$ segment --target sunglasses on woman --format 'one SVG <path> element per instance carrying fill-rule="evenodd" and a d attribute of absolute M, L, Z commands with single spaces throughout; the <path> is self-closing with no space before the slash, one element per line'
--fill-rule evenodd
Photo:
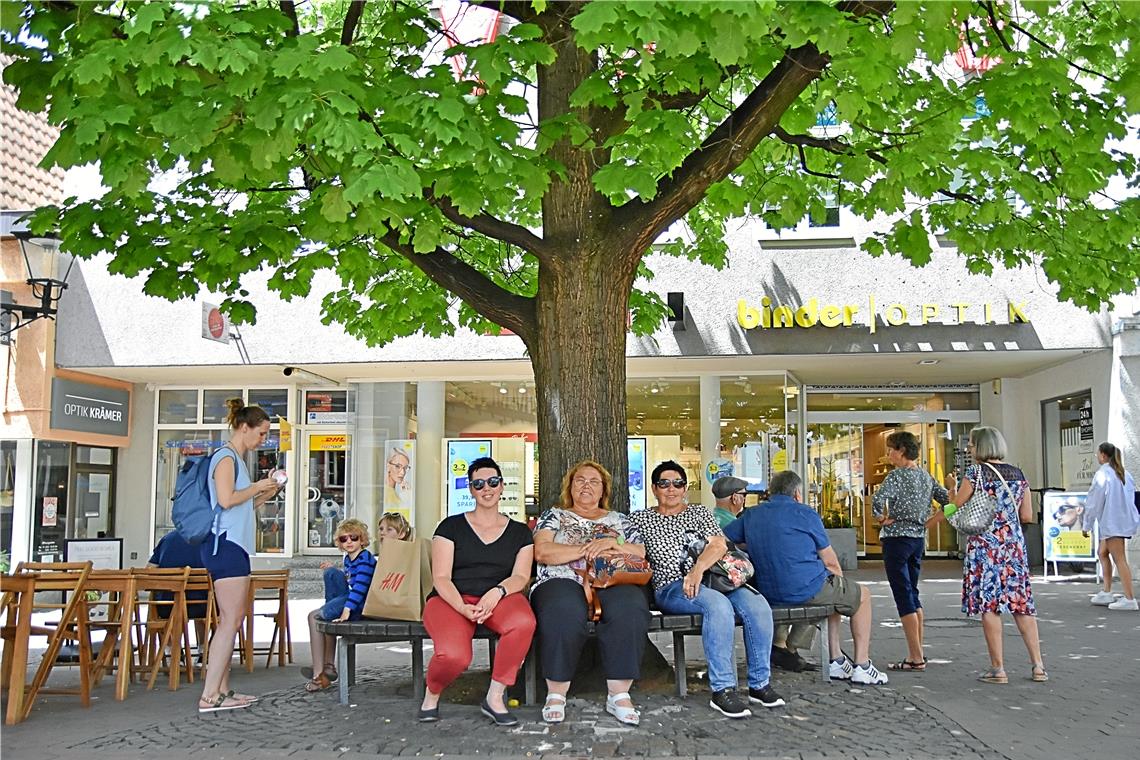
<path fill-rule="evenodd" d="M 654 485 L 658 488 L 662 489 L 666 489 L 672 486 L 678 489 L 682 489 L 686 488 L 687 482 L 685 479 L 663 479 L 655 481 Z"/>
<path fill-rule="evenodd" d="M 360 536 L 357 534 L 344 534 L 337 536 L 336 541 L 340 544 L 344 544 L 350 542 L 357 542 L 360 540 Z"/>
<path fill-rule="evenodd" d="M 477 491 L 481 491 L 485 485 L 494 488 L 499 486 L 502 482 L 504 478 L 497 476 L 493 476 L 485 479 L 474 479 L 470 481 L 470 484 L 473 489 Z"/>

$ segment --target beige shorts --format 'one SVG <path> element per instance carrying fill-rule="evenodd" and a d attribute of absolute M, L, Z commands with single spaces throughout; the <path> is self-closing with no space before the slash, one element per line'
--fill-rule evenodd
<path fill-rule="evenodd" d="M 825 605 L 834 605 L 841 615 L 851 616 L 859 609 L 862 599 L 862 588 L 858 583 L 841 576 L 830 575 L 818 593 L 804 605 L 816 604 Z"/>

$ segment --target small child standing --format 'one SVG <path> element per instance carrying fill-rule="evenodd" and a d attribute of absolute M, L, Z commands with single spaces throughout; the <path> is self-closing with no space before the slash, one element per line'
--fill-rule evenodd
<path fill-rule="evenodd" d="M 314 692 L 329 688 L 339 677 L 332 659 L 336 650 L 336 636 L 322 633 L 317 628 L 317 621 L 343 621 L 360 619 L 365 599 L 376 568 L 376 558 L 366 547 L 370 540 L 368 528 L 361 520 L 347 519 L 340 522 L 336 529 L 336 543 L 345 554 L 343 571 L 327 561 L 320 564 L 324 570 L 325 604 L 308 615 L 312 665 L 301 669 L 302 675 L 309 680 L 305 683 L 305 691 Z"/>

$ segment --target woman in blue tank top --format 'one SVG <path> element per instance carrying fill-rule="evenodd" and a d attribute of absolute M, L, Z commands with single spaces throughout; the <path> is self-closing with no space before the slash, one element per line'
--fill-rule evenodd
<path fill-rule="evenodd" d="M 229 688 L 229 675 L 236 634 L 245 614 L 250 572 L 249 556 L 254 552 L 254 509 L 273 496 L 281 486 L 271 475 L 252 483 L 245 460 L 246 453 L 259 449 L 271 429 L 268 414 L 258 406 L 245 406 L 239 397 L 226 401 L 229 410 L 227 419 L 232 431 L 229 442 L 212 457 L 209 482 L 211 501 L 221 509 L 215 523 L 215 533 L 208 536 L 200 548 L 202 562 L 212 575 L 219 614 L 217 627 L 210 645 L 208 663 L 198 710 L 203 713 L 248 707 L 257 697 L 237 693 Z"/>

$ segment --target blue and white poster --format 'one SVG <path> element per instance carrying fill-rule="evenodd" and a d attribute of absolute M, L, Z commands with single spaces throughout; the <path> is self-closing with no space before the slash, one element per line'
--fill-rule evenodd
<path fill-rule="evenodd" d="M 447 441 L 447 463 L 445 491 L 447 495 L 447 515 L 450 516 L 472 510 L 475 505 L 469 490 L 467 474 L 469 464 L 477 458 L 491 455 L 491 441 L 484 439 L 452 439 Z"/>
<path fill-rule="evenodd" d="M 630 512 L 646 509 L 646 453 L 647 439 L 642 437 L 636 438 L 630 437 L 627 442 L 628 450 L 628 478 L 629 506 Z"/>

